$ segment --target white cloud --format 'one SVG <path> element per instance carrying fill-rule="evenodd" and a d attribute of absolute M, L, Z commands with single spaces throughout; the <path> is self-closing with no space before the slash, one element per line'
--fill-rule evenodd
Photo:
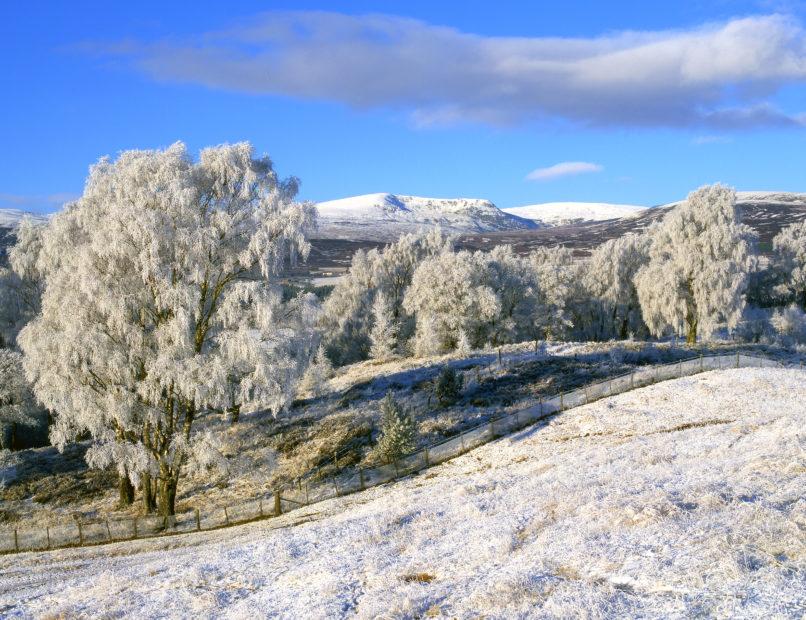
<path fill-rule="evenodd" d="M 714 144 L 727 144 L 733 141 L 727 136 L 721 135 L 705 135 L 696 137 L 692 140 L 693 144 L 698 146 Z"/>
<path fill-rule="evenodd" d="M 191 39 L 123 44 L 104 50 L 130 59 L 141 70 L 158 79 L 199 84 L 213 88 L 338 102 L 357 108 L 390 108 L 408 111 L 420 125 L 474 121 L 497 125 L 546 120 L 561 120 L 590 125 L 740 128 L 775 125 L 801 126 L 803 110 L 783 111 L 773 104 L 775 94 L 786 85 L 806 83 L 806 32 L 796 19 L 779 15 L 749 17 L 683 30 L 617 33 L 591 38 L 486 37 L 410 19 L 383 15 L 354 16 L 327 12 L 293 11 L 262 14 L 225 31 L 201 34 Z"/>
<path fill-rule="evenodd" d="M 594 163 L 586 162 L 561 162 L 548 167 L 537 169 L 531 172 L 526 176 L 526 180 L 535 181 L 547 181 L 566 176 L 572 176 L 587 173 L 602 172 L 603 166 Z"/>

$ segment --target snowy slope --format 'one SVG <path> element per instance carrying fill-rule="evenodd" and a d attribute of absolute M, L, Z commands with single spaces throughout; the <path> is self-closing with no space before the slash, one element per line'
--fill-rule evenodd
<path fill-rule="evenodd" d="M 506 213 L 535 221 L 539 225 L 548 227 L 595 221 L 600 221 L 635 216 L 647 208 L 644 207 L 628 205 L 601 203 L 573 202 L 553 202 L 503 209 Z"/>
<path fill-rule="evenodd" d="M 401 234 L 438 226 L 448 233 L 472 233 L 532 229 L 538 227 L 531 221 L 503 212 L 488 200 L 474 199 L 444 199 L 377 193 L 318 203 L 319 230 L 316 236 L 320 238 L 333 238 L 375 240 L 383 241 L 396 238 Z"/>
<path fill-rule="evenodd" d="M 444 465 L 399 482 L 292 512 L 280 518 L 218 531 L 55 552 L 0 556 L 0 614 L 9 617 L 110 616 L 214 618 L 278 617 L 282 618 L 551 617 L 737 617 L 800 618 L 806 605 L 804 581 L 806 506 L 803 496 L 806 480 L 800 434 L 806 423 L 806 376 L 797 370 L 745 369 L 713 372 L 650 386 L 565 412 L 542 426 L 487 445 Z"/>
<path fill-rule="evenodd" d="M 15 209 L 0 209 L 0 228 L 16 228 L 25 216 L 31 217 L 34 221 L 43 223 L 47 221 L 48 217 L 43 215 L 31 213 Z"/>

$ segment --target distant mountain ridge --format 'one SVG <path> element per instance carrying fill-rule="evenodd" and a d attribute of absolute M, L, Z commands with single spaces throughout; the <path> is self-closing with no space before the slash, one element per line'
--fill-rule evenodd
<path fill-rule="evenodd" d="M 438 226 L 446 233 L 464 234 L 537 229 L 539 225 L 532 221 L 503 211 L 488 200 L 460 198 L 452 199 L 432 198 L 384 193 L 376 193 L 317 203 L 319 230 L 315 233 L 314 238 L 343 239 L 356 239 L 380 241 L 395 239 L 402 234 Z"/>
<path fill-rule="evenodd" d="M 605 203 L 579 202 L 550 202 L 503 209 L 506 213 L 533 220 L 542 227 L 559 226 L 568 225 L 585 222 L 601 221 L 633 216 L 637 215 L 647 208 L 642 206 Z"/>
<path fill-rule="evenodd" d="M 0 228 L 7 228 L 14 229 L 18 227 L 20 223 L 25 217 L 29 217 L 35 221 L 43 223 L 48 220 L 48 216 L 24 211 L 17 209 L 10 209 L 0 208 Z"/>

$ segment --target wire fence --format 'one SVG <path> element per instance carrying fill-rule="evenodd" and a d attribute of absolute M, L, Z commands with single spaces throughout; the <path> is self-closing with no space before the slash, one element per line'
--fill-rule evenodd
<path fill-rule="evenodd" d="M 751 367 L 788 367 L 781 362 L 756 354 L 737 353 L 733 354 L 701 356 L 638 369 L 540 399 L 537 405 L 493 418 L 446 440 L 426 446 L 392 463 L 370 468 L 359 467 L 352 471 L 335 473 L 322 479 L 296 482 L 245 502 L 204 511 L 198 508 L 168 517 L 152 515 L 110 519 L 75 520 L 57 525 L 0 529 L 0 553 L 11 553 L 93 545 L 121 541 L 215 529 L 280 515 L 299 508 L 390 482 L 454 458 L 495 439 L 522 429 L 564 410 L 662 381 L 717 369 Z"/>

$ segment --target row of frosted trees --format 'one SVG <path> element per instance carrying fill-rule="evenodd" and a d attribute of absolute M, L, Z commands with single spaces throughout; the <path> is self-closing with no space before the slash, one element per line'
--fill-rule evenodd
<path fill-rule="evenodd" d="M 282 270 L 310 249 L 305 235 L 316 224 L 313 205 L 295 202 L 298 181 L 278 178 L 268 157 L 256 157 L 249 143 L 205 148 L 195 160 L 180 142 L 165 150 L 124 152 L 114 161 L 104 158 L 91 168 L 82 197 L 41 226 L 23 222 L 0 282 L 0 421 L 25 423 L 38 405 L 52 412 L 51 440 L 58 448 L 78 439 L 90 439 L 89 466 L 117 470 L 122 505 L 139 498 L 146 511 L 174 514 L 180 479 L 189 472 L 224 467 L 218 423 L 199 431 L 199 420 L 212 416 L 237 421 L 240 414 L 260 410 L 281 411 L 301 389 L 309 391 L 329 375 L 329 364 L 400 355 L 423 355 L 535 339 L 606 339 L 680 333 L 690 340 L 742 326 L 748 299 L 761 308 L 752 316 L 753 333 L 773 328 L 795 332 L 804 321 L 798 306 L 774 312 L 760 307 L 806 302 L 806 224 L 791 227 L 775 238 L 773 262 L 763 265 L 754 257 L 754 237 L 740 222 L 733 191 L 720 186 L 702 188 L 647 232 L 606 242 L 582 262 L 564 248 L 540 249 L 524 257 L 503 246 L 486 253 L 459 251 L 439 231 L 405 236 L 381 251 L 357 252 L 349 272 L 322 305 L 313 294 L 283 295 Z"/>
<path fill-rule="evenodd" d="M 806 223 L 795 224 L 775 237 L 773 261 L 761 261 L 755 252 L 756 240 L 751 230 L 742 224 L 734 191 L 718 184 L 700 189 L 642 234 L 628 234 L 601 244 L 587 260 L 575 259 L 571 250 L 562 247 L 540 248 L 522 257 L 505 245 L 488 252 L 455 251 L 452 242 L 436 231 L 421 235 L 408 234 L 384 249 L 356 253 L 350 270 L 326 300 L 322 317 L 328 357 L 340 365 L 371 357 L 383 359 L 396 355 L 423 355 L 540 339 L 603 340 L 675 335 L 684 336 L 689 344 L 718 333 L 746 333 L 748 317 L 774 327 L 787 315 L 794 324 L 802 324 L 802 308 L 806 307 Z M 800 305 L 775 311 L 758 307 L 785 306 L 791 303 Z"/>

